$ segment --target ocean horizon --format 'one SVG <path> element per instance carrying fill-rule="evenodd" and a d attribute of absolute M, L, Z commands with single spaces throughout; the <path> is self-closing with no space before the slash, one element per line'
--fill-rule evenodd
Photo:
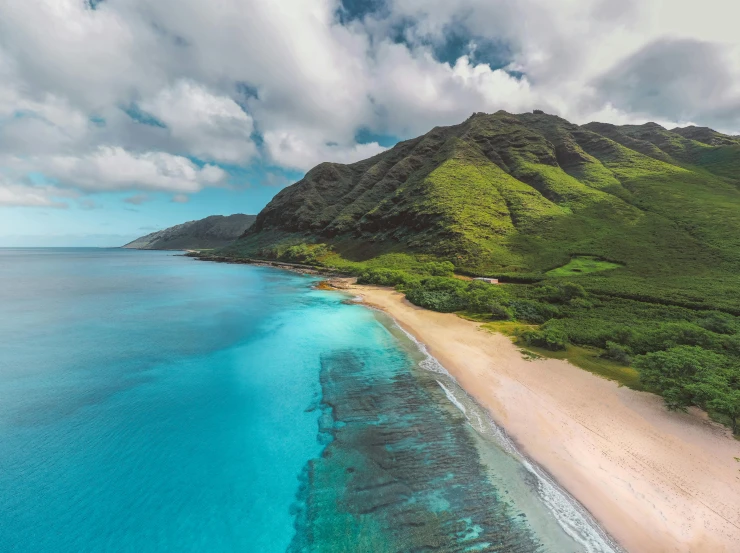
<path fill-rule="evenodd" d="M 522 453 L 425 350 L 384 314 L 353 302 L 347 294 L 313 289 L 318 278 L 271 268 L 201 262 L 169 252 L 95 248 L 1 248 L 0 253 L 0 349 L 0 552 L 203 551 L 221 552 L 464 551 L 604 553 L 618 550 L 590 516 Z"/>

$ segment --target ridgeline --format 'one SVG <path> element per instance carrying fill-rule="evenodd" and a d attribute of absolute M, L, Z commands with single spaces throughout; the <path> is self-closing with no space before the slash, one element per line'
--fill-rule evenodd
<path fill-rule="evenodd" d="M 536 350 L 568 350 L 580 364 L 629 384 L 662 393 L 672 408 L 698 404 L 736 427 L 740 409 L 740 258 L 740 138 L 697 127 L 666 129 L 654 123 L 618 126 L 594 122 L 580 126 L 538 111 L 530 114 L 475 114 L 460 125 L 437 128 L 367 160 L 348 165 L 323 162 L 274 197 L 240 239 L 219 251 L 219 255 L 304 263 L 360 275 L 360 281 L 399 286 L 416 304 L 442 311 L 459 311 L 517 333 L 520 340 Z M 495 286 L 453 278 L 453 274 L 492 277 L 526 286 Z"/>
<path fill-rule="evenodd" d="M 191 221 L 162 230 L 154 232 L 139 238 L 123 246 L 128 249 L 164 250 L 203 249 L 220 248 L 232 242 L 241 236 L 253 223 L 255 219 L 254 215 L 235 214 L 227 216 L 217 215 L 207 217 L 203 219 Z"/>

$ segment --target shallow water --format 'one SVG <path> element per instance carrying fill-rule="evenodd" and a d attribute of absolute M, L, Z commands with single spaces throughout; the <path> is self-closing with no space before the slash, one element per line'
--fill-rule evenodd
<path fill-rule="evenodd" d="M 589 518 L 535 466 L 520 456 L 499 430 L 442 369 L 385 316 L 362 306 L 347 304 L 342 294 L 311 290 L 312 278 L 267 268 L 198 262 L 166 252 L 80 249 L 0 250 L 0 551 L 41 552 L 160 551 L 201 552 L 394 551 L 607 552 L 613 550 Z"/>

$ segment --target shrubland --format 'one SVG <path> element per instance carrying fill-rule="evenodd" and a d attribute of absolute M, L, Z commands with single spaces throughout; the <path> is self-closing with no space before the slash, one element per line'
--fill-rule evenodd
<path fill-rule="evenodd" d="M 740 343 L 740 139 L 707 129 L 666 129 L 653 123 L 619 126 L 597 123 L 580 126 L 542 113 L 514 115 L 502 112 L 475 115 L 459 125 L 438 128 L 371 158 L 348 165 L 324 162 L 307 173 L 301 181 L 279 192 L 240 240 L 216 253 L 221 256 L 279 260 L 319 266 L 339 273 L 356 275 L 361 283 L 398 287 L 411 302 L 432 310 L 457 313 L 511 333 L 521 345 L 540 353 L 571 360 L 587 369 L 663 395 L 669 408 L 682 409 L 695 404 L 737 429 Z M 463 279 L 472 276 L 499 277 L 501 286 Z"/>
<path fill-rule="evenodd" d="M 482 322 L 508 323 L 513 338 L 521 345 L 541 354 L 570 359 L 578 365 L 636 388 L 652 391 L 663 396 L 668 409 L 684 409 L 693 405 L 706 409 L 717 419 L 728 424 L 737 432 L 740 411 L 740 317 L 718 309 L 694 309 L 682 306 L 627 298 L 590 291 L 583 283 L 568 279 L 546 278 L 532 284 L 504 283 L 497 285 L 461 277 L 454 273 L 455 266 L 450 261 L 434 261 L 405 254 L 391 254 L 370 264 L 340 260 L 330 246 L 325 244 L 300 244 L 285 248 L 277 258 L 281 260 L 315 264 L 335 271 L 340 264 L 344 273 L 357 275 L 358 283 L 393 287 L 403 292 L 408 300 L 416 305 L 439 312 L 455 312 Z M 639 378 L 631 371 L 619 367 L 632 367 L 638 371 Z"/>

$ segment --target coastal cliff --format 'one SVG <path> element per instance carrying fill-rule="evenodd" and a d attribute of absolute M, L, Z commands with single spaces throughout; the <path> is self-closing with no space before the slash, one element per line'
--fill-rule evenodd
<path fill-rule="evenodd" d="M 225 246 L 237 239 L 254 223 L 256 215 L 234 214 L 229 216 L 215 215 L 199 220 L 191 221 L 162 230 L 154 232 L 139 238 L 122 247 L 129 249 L 166 250 L 204 249 L 217 248 Z"/>

